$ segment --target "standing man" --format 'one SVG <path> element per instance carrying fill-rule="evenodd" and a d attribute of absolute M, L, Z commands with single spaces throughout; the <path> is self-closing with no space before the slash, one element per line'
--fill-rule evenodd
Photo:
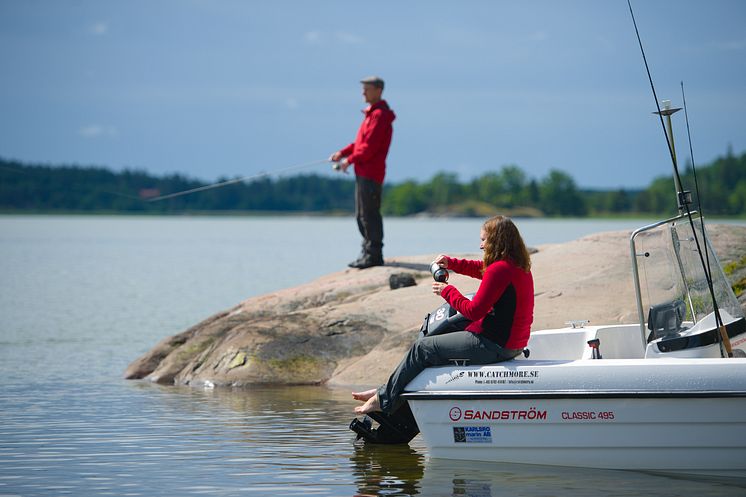
<path fill-rule="evenodd" d="M 363 239 L 361 256 L 347 265 L 361 269 L 383 265 L 383 225 L 380 210 L 383 184 L 386 166 L 386 159 L 392 136 L 392 123 L 396 116 L 382 97 L 384 82 L 380 77 L 372 76 L 362 80 L 362 94 L 368 106 L 363 112 L 365 116 L 354 142 L 331 155 L 330 161 L 337 162 L 345 173 L 351 165 L 354 165 L 356 180 L 356 216 L 359 229 Z"/>

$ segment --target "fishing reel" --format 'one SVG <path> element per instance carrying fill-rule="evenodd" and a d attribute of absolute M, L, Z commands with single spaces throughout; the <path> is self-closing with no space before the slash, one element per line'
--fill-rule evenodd
<path fill-rule="evenodd" d="M 341 161 L 335 161 L 337 162 L 332 162 L 331 169 L 338 172 L 341 171 L 347 174 L 347 171 L 342 168 Z"/>

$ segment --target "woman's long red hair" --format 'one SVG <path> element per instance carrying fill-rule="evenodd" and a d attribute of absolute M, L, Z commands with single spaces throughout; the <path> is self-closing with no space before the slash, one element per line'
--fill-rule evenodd
<path fill-rule="evenodd" d="M 498 215 L 486 220 L 482 227 L 485 233 L 484 248 L 484 258 L 483 260 L 485 269 L 494 262 L 500 260 L 508 260 L 528 273 L 531 268 L 531 263 L 530 256 L 522 238 L 517 228 L 510 218 Z"/>

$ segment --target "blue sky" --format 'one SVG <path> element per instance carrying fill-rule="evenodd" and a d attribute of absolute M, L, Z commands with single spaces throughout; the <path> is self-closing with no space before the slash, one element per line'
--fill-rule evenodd
<path fill-rule="evenodd" d="M 83 1 L 0 0 L 0 157 L 34 162 L 144 169 L 155 174 L 178 172 L 208 181 L 257 173 L 321 159 L 353 139 L 362 116 L 359 78 L 376 73 L 388 82 L 384 96 L 397 114 L 387 180 L 428 179 L 438 171 L 456 172 L 464 180 L 511 163 L 520 166 L 530 177 L 541 178 L 552 168 L 566 170 L 582 187 L 640 187 L 671 170 L 660 124 L 651 113 L 655 108 L 625 0 L 587 1 L 312 1 Z M 737 154 L 746 150 L 746 1 L 635 0 L 633 5 L 659 96 L 681 106 L 680 82 L 684 80 L 696 162 L 701 165 L 725 153 L 729 144 Z M 678 156 L 688 157 L 683 112 L 675 116 Z"/>

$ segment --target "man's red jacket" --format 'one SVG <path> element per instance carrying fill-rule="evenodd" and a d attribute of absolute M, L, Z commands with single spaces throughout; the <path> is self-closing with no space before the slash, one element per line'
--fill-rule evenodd
<path fill-rule="evenodd" d="M 386 165 L 386 159 L 392 136 L 392 123 L 396 116 L 384 99 L 364 110 L 365 117 L 358 131 L 355 141 L 342 149 L 340 154 L 347 159 L 349 163 L 354 164 L 356 175 L 375 181 L 381 185 L 384 180 Z"/>

